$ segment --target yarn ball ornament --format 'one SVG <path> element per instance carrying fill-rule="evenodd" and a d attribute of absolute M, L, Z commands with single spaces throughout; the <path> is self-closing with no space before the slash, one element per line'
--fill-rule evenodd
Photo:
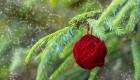
<path fill-rule="evenodd" d="M 107 48 L 104 42 L 105 41 L 103 41 L 96 37 L 90 34 L 85 34 L 87 35 L 84 35 L 81 39 L 76 42 L 73 48 L 73 55 L 76 63 L 83 68 L 87 70 L 90 70 L 94 68 L 95 67 L 103 67 L 104 63 L 104 60 L 107 53 Z"/>

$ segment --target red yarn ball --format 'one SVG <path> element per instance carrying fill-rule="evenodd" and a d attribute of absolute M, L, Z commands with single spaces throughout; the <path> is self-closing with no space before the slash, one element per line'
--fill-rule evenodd
<path fill-rule="evenodd" d="M 73 55 L 77 64 L 80 66 L 85 69 L 90 70 L 93 68 L 99 66 L 97 67 L 102 67 L 104 64 L 104 59 L 107 53 L 107 48 L 104 42 L 105 41 L 103 41 L 96 37 L 90 34 L 85 34 L 87 35 L 84 35 L 81 39 L 76 42 L 73 48 Z"/>

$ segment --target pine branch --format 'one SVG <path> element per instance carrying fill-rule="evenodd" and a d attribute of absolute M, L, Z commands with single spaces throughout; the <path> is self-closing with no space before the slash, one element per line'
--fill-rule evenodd
<path fill-rule="evenodd" d="M 125 28 L 126 32 L 128 32 L 128 33 L 133 31 L 135 27 L 136 24 L 140 21 L 140 17 L 139 12 L 140 14 L 139 10 L 140 11 L 138 8 L 139 7 L 134 7 L 133 11 L 130 13 L 130 15 L 128 23 Z"/>
<path fill-rule="evenodd" d="M 122 3 L 120 0 L 118 1 L 119 0 L 114 0 L 111 4 L 107 9 L 107 10 L 103 12 L 103 13 L 98 20 L 93 22 L 95 24 L 91 24 L 91 26 L 101 27 L 103 28 L 95 28 L 97 29 L 93 28 L 94 35 L 95 33 L 98 36 L 103 36 L 103 34 L 99 34 L 98 31 L 101 30 L 105 30 L 101 32 L 104 32 L 109 28 L 110 30 L 114 31 L 117 35 L 121 35 L 126 34 L 132 32 L 135 26 L 138 22 L 139 20 L 140 22 L 139 15 L 138 15 L 140 11 L 138 8 L 139 8 L 138 4 L 140 4 L 140 2 L 138 3 L 136 3 L 136 0 L 122 0 Z M 117 12 L 116 14 L 116 10 L 118 10 Z M 137 18 L 134 17 L 139 17 Z M 115 15 L 114 13 L 115 11 Z M 113 13 L 113 17 L 112 15 Z M 129 17 L 130 15 L 130 19 Z M 130 20 L 127 20 L 128 19 Z"/>
<path fill-rule="evenodd" d="M 65 47 L 63 51 L 60 53 L 59 57 L 63 59 L 64 58 L 68 56 L 70 52 L 71 54 L 72 50 L 72 49 L 75 42 L 85 33 L 86 33 L 84 26 L 83 26 L 79 27 L 79 29 L 77 31 L 77 33 L 72 39 Z"/>
<path fill-rule="evenodd" d="M 121 24 L 121 22 L 124 17 L 127 17 L 125 16 L 129 14 L 129 10 L 130 12 L 132 8 L 134 6 L 130 4 L 133 2 L 129 1 L 123 6 L 123 7 L 119 13 L 115 16 L 115 21 L 114 19 L 112 23 L 114 27 L 117 27 L 118 24 Z"/>
<path fill-rule="evenodd" d="M 106 27 L 110 29 L 111 30 L 115 31 L 116 34 L 119 35 L 123 33 L 123 29 L 121 28 L 119 23 L 122 21 L 118 21 L 123 18 L 121 17 L 125 15 L 124 13 L 125 11 L 125 7 L 124 10 L 120 8 L 126 5 L 124 4 L 128 1 L 127 0 L 117 1 L 119 0 L 114 0 L 111 4 L 107 9 L 105 12 L 104 10 L 104 12 L 99 19 L 96 24 L 97 27 Z M 115 20 L 118 20 L 117 23 Z M 115 26 L 114 23 L 114 22 L 116 22 Z M 116 19 L 114 20 L 114 16 Z M 122 15 L 120 15 L 121 12 Z M 120 12 L 118 11 L 121 10 Z M 120 14 L 117 14 L 118 13 Z"/>
<path fill-rule="evenodd" d="M 51 38 L 55 35 L 59 33 L 60 32 L 57 32 L 46 36 L 42 38 L 37 42 L 35 43 L 29 52 L 25 60 L 25 63 L 28 63 L 32 58 L 32 57 L 40 47 L 42 45 L 46 42 L 47 42 L 49 38 Z"/>
<path fill-rule="evenodd" d="M 99 70 L 99 68 L 97 68 L 93 69 L 90 73 L 90 75 L 88 79 L 89 80 L 94 80 L 96 77 L 96 75 Z"/>
<path fill-rule="evenodd" d="M 105 39 L 106 38 L 105 33 L 105 28 L 104 27 L 100 27 L 96 26 L 96 22 L 98 21 L 91 19 L 86 20 L 88 21 L 89 25 L 93 31 L 92 33 L 101 39 Z"/>
<path fill-rule="evenodd" d="M 50 41 L 52 38 L 58 36 L 56 35 L 66 30 L 66 28 L 68 29 L 68 27 L 65 28 L 65 29 L 60 30 L 48 35 L 47 35 L 39 40 L 39 41 L 35 43 L 31 49 L 26 57 L 25 62 L 28 63 L 32 58 L 34 54 L 35 56 L 36 51 L 40 48 L 40 46 L 46 42 L 47 42 L 45 45 L 48 46 L 48 41 Z M 42 55 L 43 55 L 43 53 L 39 53 Z"/>
<path fill-rule="evenodd" d="M 117 15 L 115 14 L 117 13 L 113 14 L 115 13 L 114 12 L 114 11 L 117 12 L 115 10 L 119 9 L 117 8 L 124 5 L 126 1 L 127 0 L 123 0 L 123 1 L 121 4 L 118 0 L 118 3 L 117 0 L 116 1 L 114 0 L 111 4 L 107 9 L 101 16 L 97 21 L 90 19 L 88 19 L 88 24 L 89 22 L 90 28 L 91 26 L 93 30 L 93 34 L 97 36 L 102 39 L 106 38 L 105 35 L 105 29 L 106 31 L 105 26 L 106 26 L 110 28 L 112 31 L 113 27 L 111 23 L 113 18 L 113 16 L 110 16 L 111 14 Z M 121 28 L 117 26 L 114 30 L 115 30 L 117 34 L 119 34 L 123 32 L 123 28 L 122 30 Z"/>
<path fill-rule="evenodd" d="M 64 48 L 67 44 L 73 37 L 76 33 L 77 33 L 76 28 L 70 27 L 66 27 L 68 28 L 64 28 L 64 29 L 58 32 L 60 33 L 56 35 L 58 36 L 51 38 L 48 42 L 48 47 L 47 45 L 43 52 L 44 55 L 43 56 L 41 59 L 41 61 L 38 68 L 37 76 L 36 80 L 45 80 L 49 79 L 49 77 L 55 69 L 55 67 L 56 69 L 61 62 L 62 62 L 60 58 L 59 59 L 59 55 L 63 50 Z"/>
<path fill-rule="evenodd" d="M 87 71 L 81 68 L 78 68 L 80 67 L 76 64 L 74 64 L 71 69 L 68 70 L 70 71 L 67 71 L 61 75 L 64 76 L 64 79 L 69 80 L 76 80 L 74 79 L 79 80 L 87 80 L 89 76 L 90 71 Z M 74 74 L 74 75 L 73 76 L 73 74 Z M 63 79 L 63 78 L 62 77 L 62 79 Z"/>
<path fill-rule="evenodd" d="M 114 19 L 112 23 L 112 28 L 115 32 L 117 35 L 121 35 L 125 33 L 125 29 L 124 31 L 125 27 L 122 26 L 126 25 L 124 23 L 128 24 L 126 23 L 128 23 L 126 19 L 129 17 L 130 13 L 128 12 L 131 12 L 134 6 L 135 5 L 130 4 L 134 2 L 130 1 L 128 1 L 121 10 L 115 17 L 115 21 Z"/>
<path fill-rule="evenodd" d="M 61 79 L 68 80 L 74 80 L 76 77 L 76 80 L 87 80 L 87 79 L 89 75 L 89 71 L 83 70 L 85 69 L 79 68 L 80 67 L 76 64 L 74 64 L 74 59 L 73 61 L 72 56 L 68 57 L 70 58 L 70 57 L 72 58 L 68 61 L 67 65 L 63 66 L 61 65 L 56 71 L 56 73 L 59 69 L 59 72 L 57 74 L 59 75 L 55 75 L 55 71 L 54 74 L 52 74 L 53 79 L 49 79 L 52 80 L 57 80 L 58 79 L 63 80 Z M 54 75 L 56 76 L 53 76 Z"/>
<path fill-rule="evenodd" d="M 98 17 L 98 15 L 102 12 L 98 10 L 96 11 L 92 11 L 83 13 L 73 18 L 69 21 L 69 25 L 76 26 L 78 23 L 79 22 L 83 20 L 85 20 L 89 18 L 93 18 Z"/>
<path fill-rule="evenodd" d="M 140 80 L 140 49 L 139 49 L 136 41 L 134 40 L 136 39 L 132 39 L 131 50 L 132 48 L 133 61 L 135 70 L 133 71 L 135 71 L 134 76 L 135 80 Z"/>
<path fill-rule="evenodd" d="M 63 59 L 68 56 L 70 55 L 68 54 L 72 51 L 72 47 L 74 44 L 85 32 L 84 26 L 81 26 L 81 28 L 80 26 L 78 30 L 77 28 L 77 33 L 70 41 L 65 47 L 64 49 L 59 55 L 60 58 Z M 41 52 L 35 59 L 35 61 L 40 61 L 43 55 L 43 52 Z"/>
<path fill-rule="evenodd" d="M 111 15 L 112 13 L 116 12 L 117 9 L 124 4 L 127 0 L 113 0 L 112 2 L 108 7 L 102 14 L 99 19 L 97 23 L 97 26 L 103 26 L 101 25 L 106 23 L 104 22 L 107 16 Z"/>
<path fill-rule="evenodd" d="M 58 75 L 62 73 L 63 73 L 63 72 L 65 69 L 65 67 L 66 69 L 68 65 L 69 67 L 69 62 L 71 61 L 72 57 L 72 55 L 71 55 L 57 68 L 59 69 L 56 69 L 54 73 L 50 76 L 49 80 L 55 80 Z"/>

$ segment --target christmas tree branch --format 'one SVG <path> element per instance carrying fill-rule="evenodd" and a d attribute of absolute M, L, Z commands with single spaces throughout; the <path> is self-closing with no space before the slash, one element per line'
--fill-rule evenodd
<path fill-rule="evenodd" d="M 59 54 L 63 51 L 64 48 L 74 35 L 75 33 L 76 35 L 77 30 L 76 32 L 76 28 L 70 27 L 66 27 L 68 28 L 63 29 L 63 32 L 61 32 L 58 34 L 57 35 L 57 36 L 52 38 L 52 39 L 48 41 L 48 47 L 47 45 L 43 52 L 43 57 L 42 55 L 41 61 L 38 68 L 36 80 L 44 80 L 49 79 L 49 77 L 55 69 L 55 67 L 56 69 L 61 62 L 62 64 L 62 59 L 59 58 Z M 56 62 L 60 63 L 57 65 Z"/>
<path fill-rule="evenodd" d="M 131 11 L 132 7 L 134 6 L 130 4 L 133 2 L 129 1 L 128 1 L 121 10 L 115 17 L 115 21 L 114 19 L 112 23 L 114 27 L 118 27 L 118 24 L 121 24 L 121 22 L 124 17 L 127 17 L 125 16 L 129 14 L 130 13 L 127 11 Z"/>
<path fill-rule="evenodd" d="M 105 24 L 105 20 L 107 16 L 111 15 L 112 13 L 116 12 L 117 9 L 124 4 L 127 0 L 113 0 L 113 2 L 111 2 L 111 3 L 105 11 L 103 12 L 98 21 L 97 24 L 98 28 L 100 26 L 102 26 L 102 24 Z"/>
<path fill-rule="evenodd" d="M 68 58 L 67 56 L 67 60 L 66 58 L 65 60 L 55 71 L 50 77 L 49 80 L 55 80 L 58 75 L 62 73 L 65 69 L 66 68 L 68 68 L 66 67 L 70 65 L 68 65 L 72 58 L 72 56 L 71 54 Z"/>
<path fill-rule="evenodd" d="M 35 54 L 38 49 L 39 51 L 40 46 L 44 44 L 45 44 L 45 41 L 46 43 L 49 39 L 50 38 L 51 38 L 55 35 L 59 33 L 59 30 L 58 32 L 48 35 L 47 35 L 42 38 L 37 42 L 35 43 L 29 52 L 25 60 L 25 63 L 27 63 L 31 60 L 33 55 Z"/>
<path fill-rule="evenodd" d="M 134 7 L 133 11 L 130 13 L 130 15 L 128 23 L 125 28 L 126 32 L 132 32 L 134 29 L 136 24 L 140 21 L 140 17 L 138 7 Z"/>
<path fill-rule="evenodd" d="M 137 43 L 133 37 L 132 41 L 131 46 L 133 58 L 133 61 L 135 70 L 133 71 L 135 71 L 134 76 L 135 80 L 140 80 L 140 50 Z"/>
<path fill-rule="evenodd" d="M 96 19 L 94 18 L 98 17 L 101 12 L 102 11 L 96 10 L 98 11 L 92 11 L 83 13 L 73 18 L 69 21 L 69 25 L 71 26 L 75 26 L 80 27 L 76 25 L 81 21 L 81 22 L 89 18 Z"/>

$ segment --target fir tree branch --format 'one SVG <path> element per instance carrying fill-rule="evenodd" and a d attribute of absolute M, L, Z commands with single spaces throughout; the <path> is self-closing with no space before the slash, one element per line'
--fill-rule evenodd
<path fill-rule="evenodd" d="M 133 2 L 129 1 L 128 1 L 121 10 L 115 17 L 115 21 L 114 19 L 112 23 L 113 25 L 113 27 L 118 27 L 118 24 L 121 24 L 122 19 L 125 17 L 126 17 L 127 13 L 128 15 L 131 10 L 133 6 L 131 3 Z M 128 11 L 129 11 L 129 12 L 128 13 Z"/>
<path fill-rule="evenodd" d="M 112 2 L 107 9 L 103 12 L 98 21 L 97 24 L 98 27 L 103 25 L 100 25 L 106 23 L 104 22 L 107 16 L 108 16 L 115 12 L 117 8 L 118 8 L 124 4 L 127 0 L 113 0 Z"/>
<path fill-rule="evenodd" d="M 88 21 L 90 28 L 94 31 L 92 33 L 98 37 L 103 40 L 104 39 L 106 38 L 105 33 L 105 28 L 104 27 L 100 27 L 96 26 L 97 21 L 92 19 L 88 19 L 87 21 Z"/>
<path fill-rule="evenodd" d="M 48 41 L 48 47 L 47 45 L 43 52 L 44 55 L 43 56 L 41 59 L 41 61 L 38 68 L 36 80 L 45 80 L 49 79 L 49 77 L 55 69 L 55 67 L 56 69 L 61 62 L 62 62 L 60 58 L 59 59 L 59 54 L 61 53 L 68 42 L 69 42 L 76 32 L 76 28 L 70 27 L 66 27 L 68 28 L 64 28 L 62 32 L 59 32 L 56 37 L 54 37 Z M 59 63 L 57 66 L 56 62 Z"/>
<path fill-rule="evenodd" d="M 59 69 L 56 69 L 54 73 L 50 76 L 49 80 L 55 80 L 57 76 L 63 72 L 67 66 L 70 66 L 68 64 L 70 60 L 71 62 L 72 56 L 71 54 L 66 60 L 65 58 L 65 61 L 57 68 Z"/>
<path fill-rule="evenodd" d="M 73 37 L 71 41 L 65 46 L 64 50 L 60 53 L 59 57 L 63 59 L 63 58 L 67 57 L 72 50 L 74 43 L 83 35 L 85 34 L 83 33 L 86 33 L 84 26 L 80 26 L 78 30 L 77 29 L 77 34 Z"/>
<path fill-rule="evenodd" d="M 73 18 L 69 21 L 69 25 L 74 26 L 76 26 L 78 23 L 79 22 L 82 20 L 85 20 L 89 18 L 93 18 L 94 20 L 95 17 L 99 17 L 97 16 L 102 12 L 98 10 L 96 11 L 91 11 L 83 13 Z M 79 27 L 78 25 L 77 27 Z"/>
<path fill-rule="evenodd" d="M 93 69 L 90 73 L 90 75 L 88 79 L 89 80 L 94 80 L 96 77 L 96 75 L 99 70 L 99 68 L 97 68 Z"/>
<path fill-rule="evenodd" d="M 133 11 L 130 13 L 130 15 L 128 23 L 125 28 L 126 32 L 128 33 L 133 31 L 135 27 L 135 26 L 140 20 L 140 14 L 139 16 L 140 11 L 139 13 L 140 10 L 138 10 L 138 7 L 134 7 Z"/>
<path fill-rule="evenodd" d="M 55 34 L 50 34 L 52 35 L 48 35 L 42 38 L 37 42 L 35 43 L 29 52 L 25 60 L 25 63 L 27 63 L 32 59 L 33 53 L 34 55 L 36 50 L 37 51 L 39 49 L 40 45 L 41 45 L 46 42 L 49 38 L 53 36 Z"/>
<path fill-rule="evenodd" d="M 135 70 L 133 71 L 135 71 L 134 76 L 135 80 L 140 80 L 140 49 L 139 49 L 136 41 L 134 40 L 136 39 L 132 39 L 131 48 L 132 49 L 133 61 Z"/>
<path fill-rule="evenodd" d="M 50 40 L 52 38 L 58 36 L 56 35 L 66 30 L 64 29 L 61 30 L 57 31 L 49 35 L 47 35 L 39 40 L 39 41 L 35 43 L 31 49 L 26 57 L 25 62 L 26 63 L 28 63 L 32 58 L 35 53 L 35 51 L 37 51 L 41 45 L 45 43 L 45 42 Z M 67 28 L 68 28 L 68 27 L 67 26 Z M 47 47 L 47 44 L 46 45 Z"/>

